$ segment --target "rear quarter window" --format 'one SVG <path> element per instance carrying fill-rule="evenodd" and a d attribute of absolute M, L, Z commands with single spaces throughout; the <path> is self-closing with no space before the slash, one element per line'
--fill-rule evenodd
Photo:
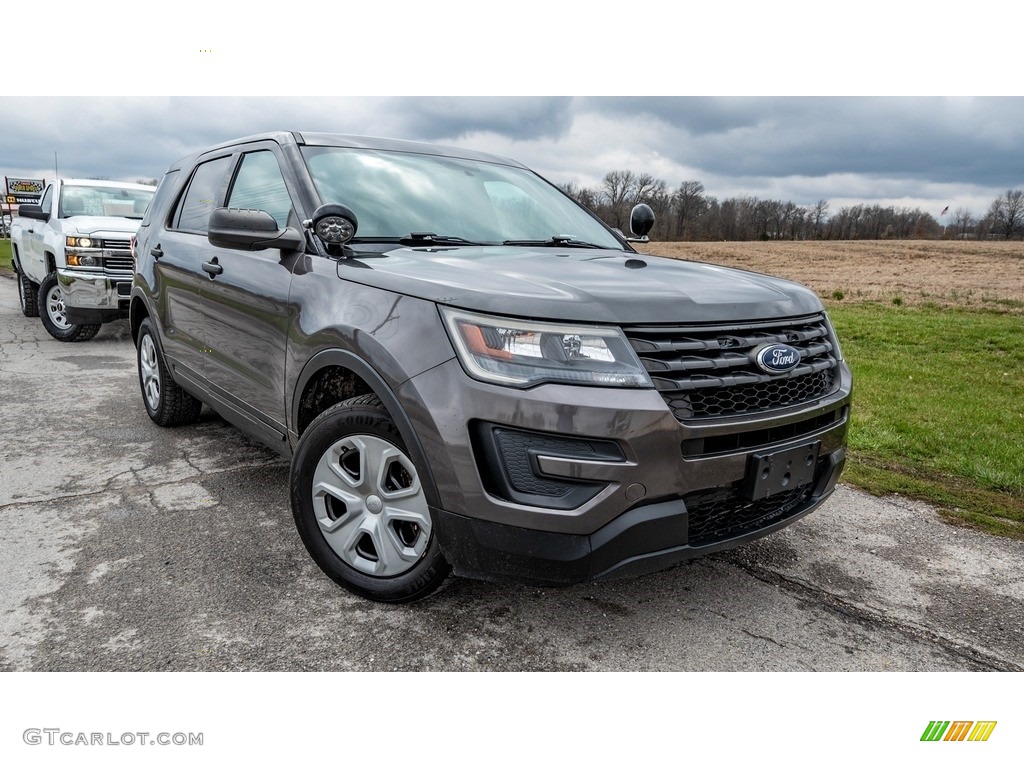
<path fill-rule="evenodd" d="M 217 206 L 225 185 L 225 176 L 231 160 L 230 155 L 200 164 L 191 178 L 188 189 L 182 198 L 175 219 L 175 228 L 204 235 L 207 231 L 210 214 Z"/>
<path fill-rule="evenodd" d="M 154 215 L 160 215 L 160 211 L 165 211 L 169 201 L 177 185 L 177 181 L 180 175 L 180 171 L 175 170 L 166 173 L 159 183 L 156 193 L 147 208 L 142 220 L 141 225 L 143 227 L 149 226 Z"/>

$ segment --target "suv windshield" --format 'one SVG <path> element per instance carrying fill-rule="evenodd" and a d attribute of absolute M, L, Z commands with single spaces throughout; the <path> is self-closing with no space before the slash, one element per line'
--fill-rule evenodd
<path fill-rule="evenodd" d="M 460 238 L 473 243 L 496 245 L 508 241 L 548 241 L 557 236 L 616 250 L 624 250 L 622 244 L 591 215 L 555 187 L 529 171 L 515 167 L 458 158 L 400 152 L 328 147 L 303 147 L 304 157 L 323 203 L 342 203 L 355 213 L 359 222 L 356 238 L 403 238 L 413 233 L 429 232 L 445 238 Z"/>
<path fill-rule="evenodd" d="M 62 215 L 66 217 L 78 215 L 101 216 L 118 216 L 140 220 L 154 194 L 154 190 L 147 190 L 101 186 L 65 185 L 62 190 L 60 208 Z"/>

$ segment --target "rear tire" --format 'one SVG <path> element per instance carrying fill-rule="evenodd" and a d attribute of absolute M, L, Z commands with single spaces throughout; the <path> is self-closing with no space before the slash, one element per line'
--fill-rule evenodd
<path fill-rule="evenodd" d="M 38 288 L 18 267 L 16 270 L 16 277 L 18 284 L 19 301 L 23 315 L 27 317 L 39 317 L 38 304 Z"/>
<path fill-rule="evenodd" d="M 330 578 L 356 595 L 382 603 L 403 603 L 422 599 L 439 587 L 450 571 L 439 546 L 419 474 L 392 419 L 375 395 L 363 395 L 332 406 L 314 420 L 301 436 L 291 466 L 291 504 L 296 527 L 311 557 Z"/>
<path fill-rule="evenodd" d="M 37 293 L 39 313 L 43 326 L 51 336 L 60 341 L 67 342 L 86 341 L 92 339 L 101 328 L 100 324 L 79 325 L 71 323 L 67 320 L 64 301 L 64 293 L 58 281 L 56 272 L 51 272 L 42 282 Z"/>
<path fill-rule="evenodd" d="M 201 413 L 202 402 L 185 391 L 174 382 L 169 373 L 165 362 L 155 339 L 151 319 L 145 318 L 140 325 L 137 336 L 137 361 L 140 385 L 144 405 L 150 418 L 157 424 L 164 427 L 184 425 L 196 421 Z"/>

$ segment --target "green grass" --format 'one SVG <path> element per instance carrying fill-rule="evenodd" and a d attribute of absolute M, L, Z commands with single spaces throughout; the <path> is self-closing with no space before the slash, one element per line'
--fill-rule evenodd
<path fill-rule="evenodd" d="M 0 238 L 0 271 L 10 271 L 12 258 L 11 243 L 10 239 L 4 239 Z"/>
<path fill-rule="evenodd" d="M 951 520 L 1024 540 L 1024 319 L 1016 315 L 927 307 L 909 307 L 876 303 L 843 304 L 829 307 L 847 359 L 855 376 L 849 459 L 844 479 L 875 493 L 900 493 L 939 504 Z"/>

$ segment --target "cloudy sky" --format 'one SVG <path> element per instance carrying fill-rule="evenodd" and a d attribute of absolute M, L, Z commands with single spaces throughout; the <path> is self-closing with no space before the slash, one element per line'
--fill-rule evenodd
<path fill-rule="evenodd" d="M 912 97 L 330 97 L 108 97 L 8 97 L 0 99 L 0 160 L 5 176 L 53 177 L 55 157 L 63 176 L 100 176 L 128 180 L 157 177 L 173 160 L 211 144 L 242 135 L 284 128 L 387 136 L 471 147 L 514 157 L 553 181 L 596 186 L 607 171 L 623 169 L 652 173 L 674 187 L 684 180 L 698 179 L 717 198 L 748 195 L 810 204 L 825 198 L 833 207 L 863 202 L 921 207 L 937 216 L 944 207 L 966 207 L 979 215 L 1002 191 L 1024 187 L 1024 98 Z M 74 114 L 73 131 L 65 118 Z"/>
<path fill-rule="evenodd" d="M 158 177 L 173 160 L 216 142 L 268 130 L 295 129 L 393 137 L 472 147 L 515 158 L 553 181 L 595 186 L 611 170 L 647 171 L 672 186 L 696 178 L 718 199 L 748 195 L 811 204 L 825 198 L 833 209 L 857 203 L 918 207 L 934 214 L 963 207 L 981 216 L 996 196 L 1024 186 L 1024 98 L 1020 94 L 1017 27 L 993 22 L 997 0 L 975 0 L 970 9 L 938 0 L 928 15 L 881 0 L 862 0 L 856 14 L 798 0 L 710 9 L 650 3 L 630 12 L 585 14 L 551 0 L 520 0 L 515 14 L 479 16 L 480 5 L 459 0 L 390 4 L 386 28 L 378 5 L 304 13 L 301 26 L 249 16 L 243 29 L 233 6 L 178 0 L 178 13 L 150 19 L 130 0 L 96 0 L 110 13 L 130 14 L 138 21 L 131 45 L 117 56 L 78 55 L 82 42 L 104 33 L 104 18 L 79 4 L 69 4 L 32 76 L 9 76 L 0 95 L 0 171 L 9 176 L 53 177 L 55 157 L 62 176 L 101 176 L 130 180 Z M 9 29 L 32 22 L 33 10 L 26 4 L 4 12 Z"/>

